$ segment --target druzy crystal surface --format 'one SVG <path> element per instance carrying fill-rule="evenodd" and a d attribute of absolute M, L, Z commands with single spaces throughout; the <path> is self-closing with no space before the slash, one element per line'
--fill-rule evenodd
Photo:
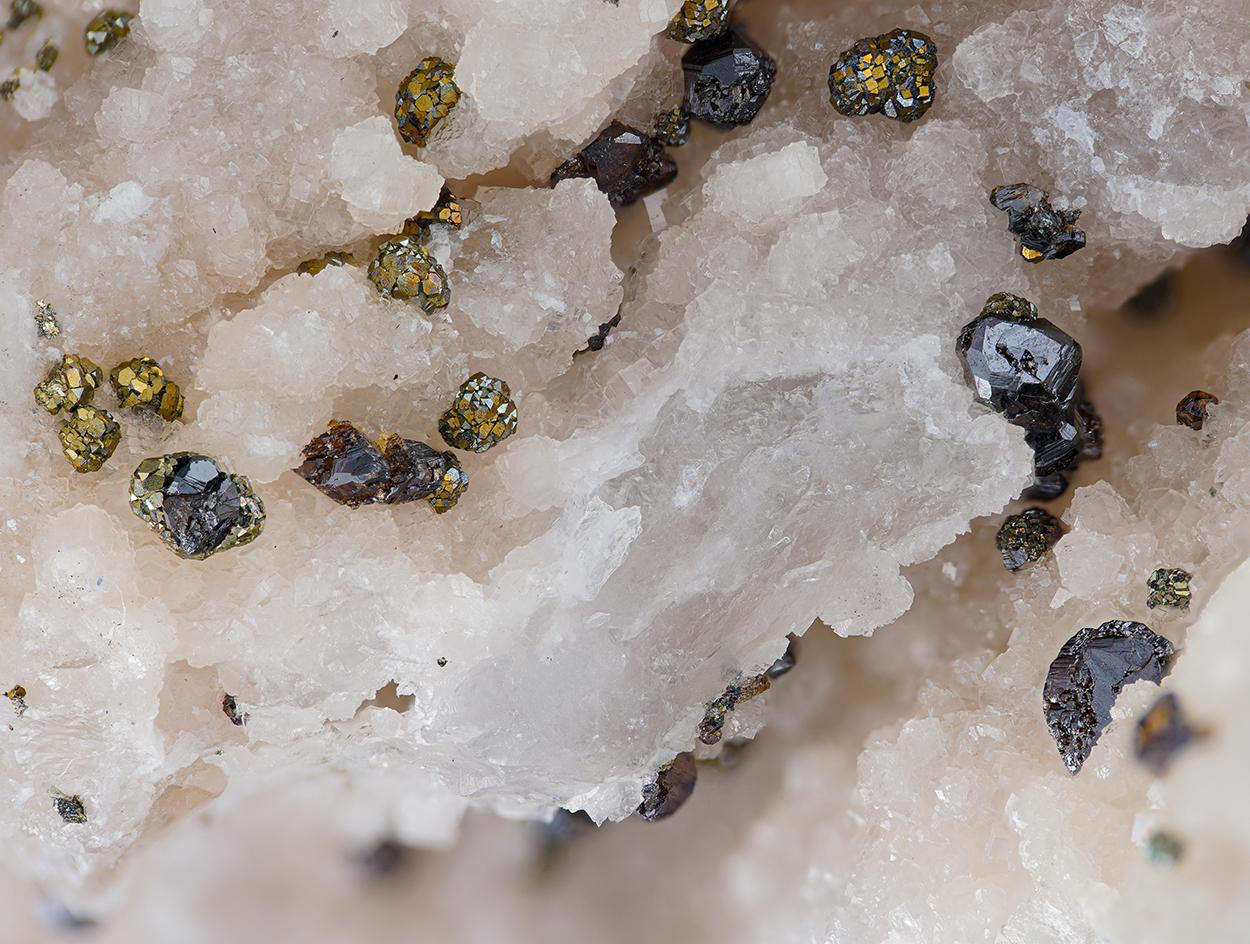
<path fill-rule="evenodd" d="M 1057 518 L 1040 508 L 1031 508 L 1004 520 L 995 537 L 995 545 L 1002 555 L 1004 566 L 1010 571 L 1018 571 L 1030 567 L 1045 556 L 1055 545 L 1063 534 L 1062 525 Z"/>
<path fill-rule="evenodd" d="M 122 39 L 130 34 L 130 23 L 133 18 L 133 13 L 111 9 L 106 9 L 97 14 L 88 24 L 85 31 L 85 44 L 88 55 L 97 56 L 109 51 Z"/>
<path fill-rule="evenodd" d="M 1147 580 L 1147 587 L 1149 591 L 1146 602 L 1148 607 L 1152 609 L 1158 606 L 1185 608 L 1189 606 L 1192 594 L 1190 583 L 1193 575 L 1180 568 L 1159 568 L 1152 572 Z"/>
<path fill-rule="evenodd" d="M 917 31 L 899 28 L 886 34 L 860 40 L 841 54 L 831 67 L 828 80 L 831 103 L 839 113 L 848 116 L 861 116 L 878 113 L 902 122 L 915 121 L 924 115 L 933 104 L 936 89 L 934 75 L 938 65 L 934 43 L 928 36 Z"/>
<path fill-rule="evenodd" d="M 427 57 L 401 82 L 396 97 L 395 115 L 400 135 L 407 141 L 420 147 L 425 147 L 433 130 L 451 111 L 459 101 L 460 91 L 454 80 L 455 66 L 437 57 Z"/>
<path fill-rule="evenodd" d="M 459 449 L 485 452 L 516 432 L 518 419 L 516 403 L 511 399 L 511 390 L 505 381 L 476 372 L 461 385 L 455 400 L 439 421 L 439 433 L 448 445 Z"/>
<path fill-rule="evenodd" d="M 666 34 L 669 38 L 686 43 L 692 43 L 717 36 L 728 28 L 729 20 L 729 0 L 685 0 L 669 25 Z"/>
<path fill-rule="evenodd" d="M 1025 260 L 1036 263 L 1046 259 L 1061 259 L 1085 247 L 1086 234 L 1074 226 L 1081 213 L 1080 209 L 1069 208 L 1057 210 L 1051 207 L 1048 193 L 1027 183 L 997 186 L 990 193 L 990 202 L 1008 215 L 1008 232 L 1017 238 L 1019 253 Z"/>
<path fill-rule="evenodd" d="M 654 138 L 666 147 L 678 147 L 687 141 L 690 131 L 690 117 L 680 105 L 657 115 L 653 123 Z"/>
<path fill-rule="evenodd" d="M 673 815 L 692 794 L 696 785 L 698 773 L 693 753 L 682 752 L 659 769 L 655 780 L 643 787 L 643 799 L 637 811 L 642 818 L 650 822 L 660 821 Z"/>
<path fill-rule="evenodd" d="M 1111 710 L 1123 688 L 1139 679 L 1159 683 L 1170 667 L 1174 652 L 1171 642 L 1140 623 L 1113 619 L 1097 627 L 1082 629 L 1062 646 L 1047 672 L 1043 693 L 1046 722 L 1066 767 L 1074 774 L 1080 770 L 1111 718 Z"/>
<path fill-rule="evenodd" d="M 1206 420 L 1209 406 L 1220 404 L 1219 398 L 1212 394 L 1199 390 L 1193 390 L 1179 401 L 1176 407 L 1176 421 L 1178 425 L 1183 425 L 1195 430 L 1201 430 Z"/>
<path fill-rule="evenodd" d="M 110 382 L 120 405 L 124 408 L 137 408 L 149 410 L 168 422 L 182 417 L 185 401 L 178 385 L 167 378 L 157 362 L 147 357 L 140 357 L 121 363 L 110 372 Z"/>
<path fill-rule="evenodd" d="M 683 110 L 690 116 L 720 127 L 729 128 L 749 123 L 756 117 L 770 93 L 777 68 L 773 58 L 732 27 L 716 37 L 697 42 L 682 57 L 684 84 Z"/>
<path fill-rule="evenodd" d="M 96 391 L 103 381 L 103 374 L 98 365 L 82 355 L 68 354 L 63 356 L 60 362 L 52 367 L 44 380 L 37 385 L 34 392 L 36 402 L 50 413 L 54 415 L 63 409 L 72 410 L 92 403 Z"/>
<path fill-rule="evenodd" d="M 427 313 L 447 306 L 451 296 L 447 275 L 432 254 L 414 236 L 401 236 L 386 241 L 379 249 L 378 255 L 368 268 L 368 276 L 380 294 L 403 300 L 415 300 Z"/>
<path fill-rule="evenodd" d="M 626 206 L 651 193 L 668 185 L 677 175 L 677 165 L 656 139 L 615 120 L 573 158 L 559 165 L 551 175 L 552 186 L 566 179 L 585 177 L 592 178 L 614 207 Z"/>
<path fill-rule="evenodd" d="M 87 473 L 99 471 L 116 450 L 121 440 L 121 428 L 109 411 L 91 406 L 79 405 L 73 409 L 70 418 L 62 426 L 58 434 L 65 454 L 76 472 Z"/>

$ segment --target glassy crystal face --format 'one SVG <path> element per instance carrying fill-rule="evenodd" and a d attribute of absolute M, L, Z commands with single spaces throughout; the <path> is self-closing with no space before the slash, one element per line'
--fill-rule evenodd
<path fill-rule="evenodd" d="M 445 451 L 442 456 L 447 462 L 435 490 L 425 499 L 437 514 L 445 513 L 455 506 L 468 485 L 468 479 L 454 453 Z"/>
<path fill-rule="evenodd" d="M 263 531 L 265 517 L 264 506 L 245 477 L 226 473 L 209 457 L 187 451 L 144 460 L 132 476 L 129 495 L 132 511 L 146 523 L 176 555 L 185 559 L 202 560 L 218 552 L 250 543 Z"/>
<path fill-rule="evenodd" d="M 620 208 L 664 187 L 677 176 L 677 165 L 657 140 L 620 122 L 614 121 L 575 157 L 557 167 L 550 179 L 552 187 L 564 179 L 586 177 L 594 179 L 600 191 L 606 194 L 614 208 Z"/>
<path fill-rule="evenodd" d="M 1063 258 L 1086 246 L 1085 232 L 1074 228 L 1081 211 L 1077 209 L 1054 210 L 1049 203 L 1047 192 L 1025 183 L 996 187 L 990 194 L 991 204 L 1008 214 L 1008 232 L 1017 238 L 1020 255 L 1029 262 L 1037 263 L 1043 260 Z"/>
<path fill-rule="evenodd" d="M 1043 690 L 1044 709 L 1048 728 L 1068 769 L 1075 774 L 1089 756 L 1102 731 L 1110 721 L 1110 710 L 1123 686 L 1141 679 L 1159 682 L 1169 669 L 1175 650 L 1170 642 L 1137 622 L 1114 620 L 1095 628 L 1082 629 L 1065 643 L 1050 666 Z"/>
<path fill-rule="evenodd" d="M 464 216 L 462 202 L 444 185 L 435 206 L 427 211 L 423 211 L 405 222 L 401 235 L 420 237 L 428 235 L 431 227 L 436 224 L 449 226 L 458 230 L 463 224 Z"/>
<path fill-rule="evenodd" d="M 692 43 L 717 36 L 727 29 L 729 21 L 729 0 L 685 0 L 681 8 L 670 23 L 666 34 L 669 38 L 686 43 Z"/>
<path fill-rule="evenodd" d="M 96 390 L 103 382 L 103 372 L 93 361 L 76 354 L 63 355 L 61 362 L 51 369 L 45 380 L 36 386 L 34 393 L 37 403 L 54 415 L 62 409 L 72 410 L 80 406 L 90 405 Z"/>
<path fill-rule="evenodd" d="M 336 502 L 352 507 L 383 500 L 390 482 L 390 468 L 383 455 L 366 436 L 350 423 L 332 421 L 326 432 L 315 438 L 302 449 L 305 460 L 295 471 Z"/>
<path fill-rule="evenodd" d="M 1157 775 L 1164 773 L 1179 750 L 1207 734 L 1203 729 L 1191 725 L 1182 711 L 1176 695 L 1170 692 L 1161 696 L 1137 723 L 1134 740 L 1134 752 L 1137 759 Z"/>
<path fill-rule="evenodd" d="M 513 434 L 517 428 L 517 406 L 511 398 L 508 383 L 478 371 L 461 385 L 456 399 L 440 420 L 439 431 L 446 443 L 455 448 L 479 452 L 485 452 Z"/>
<path fill-rule="evenodd" d="M 1191 392 L 1178 402 L 1176 410 L 1177 425 L 1183 425 L 1195 430 L 1201 430 L 1207 418 L 1209 405 L 1219 405 L 1219 398 L 1204 391 L 1196 390 Z"/>
<path fill-rule="evenodd" d="M 424 443 L 406 439 L 396 435 L 383 435 L 380 444 L 381 452 L 388 465 L 389 479 L 383 499 L 387 504 L 404 503 L 424 499 L 429 500 L 444 484 L 454 458 L 452 453 L 439 451 Z M 463 472 L 458 472 L 458 477 L 463 477 Z"/>
<path fill-rule="evenodd" d="M 732 28 L 718 36 L 696 43 L 682 58 L 685 93 L 682 106 L 690 116 L 724 128 L 746 124 L 754 119 L 769 95 L 776 72 L 776 62 L 760 48 Z"/>
<path fill-rule="evenodd" d="M 87 53 L 92 56 L 97 56 L 111 49 L 115 44 L 130 33 L 129 24 L 133 17 L 132 13 L 110 9 L 106 9 L 95 16 L 85 29 L 85 44 Z"/>
<path fill-rule="evenodd" d="M 98 471 L 113 454 L 121 440 L 121 429 L 108 411 L 90 406 L 79 406 L 74 409 L 72 417 L 60 430 L 59 437 L 66 455 L 77 472 L 86 473 Z"/>
<path fill-rule="evenodd" d="M 1005 567 L 1012 572 L 1028 568 L 1041 559 L 1053 548 L 1064 532 L 1060 520 L 1039 508 L 1030 508 L 1021 513 L 1010 516 L 1005 520 L 996 535 L 995 545 L 1001 553 Z"/>
<path fill-rule="evenodd" d="M 1150 591 L 1147 598 L 1147 607 L 1152 608 L 1160 606 L 1179 608 L 1187 608 L 1191 601 L 1192 592 L 1190 584 L 1193 575 L 1181 568 L 1159 568 L 1154 571 L 1147 580 L 1147 586 Z"/>
<path fill-rule="evenodd" d="M 432 255 L 413 236 L 400 236 L 387 241 L 380 247 L 378 257 L 369 265 L 368 276 L 381 294 L 404 300 L 416 300 L 427 313 L 448 306 L 450 299 L 450 289 L 445 272 Z"/>
<path fill-rule="evenodd" d="M 137 408 L 149 410 L 167 421 L 172 421 L 181 417 L 184 407 L 184 399 L 177 384 L 167 379 L 157 362 L 146 356 L 122 363 L 110 372 L 110 381 L 120 404 L 124 408 Z"/>
<path fill-rule="evenodd" d="M 454 80 L 454 66 L 438 57 L 427 57 L 402 81 L 397 92 L 395 113 L 400 135 L 407 141 L 420 147 L 425 147 L 433 130 L 459 101 L 460 91 Z"/>
<path fill-rule="evenodd" d="M 923 33 L 899 28 L 880 36 L 862 39 L 840 55 L 831 68 L 828 80 L 831 104 L 841 114 L 853 117 L 879 113 L 904 123 L 918 120 L 931 107 L 935 96 L 934 74 L 938 65 L 934 42 Z"/>
<path fill-rule="evenodd" d="M 663 145 L 669 147 L 676 147 L 684 144 L 688 139 L 690 131 L 690 117 L 682 107 L 678 106 L 661 113 L 654 120 L 653 129 L 655 138 Z"/>
<path fill-rule="evenodd" d="M 81 796 L 62 796 L 53 797 L 53 804 L 56 811 L 66 823 L 78 824 L 87 823 L 87 818 Z"/>
<path fill-rule="evenodd" d="M 643 787 L 643 800 L 637 811 L 642 818 L 650 822 L 660 821 L 674 814 L 693 792 L 697 781 L 697 769 L 693 752 L 678 753 L 674 760 L 660 768 L 655 781 Z"/>

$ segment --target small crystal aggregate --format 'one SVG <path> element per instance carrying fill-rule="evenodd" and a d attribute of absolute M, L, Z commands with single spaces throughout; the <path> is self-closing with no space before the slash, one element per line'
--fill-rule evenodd
<path fill-rule="evenodd" d="M 450 289 L 445 272 L 434 257 L 413 236 L 398 236 L 383 243 L 376 258 L 369 266 L 368 277 L 375 285 L 380 294 L 403 300 L 415 299 L 426 313 L 446 307 L 450 300 Z"/>
<path fill-rule="evenodd" d="M 638 814 L 649 822 L 656 822 L 671 816 L 680 808 L 693 792 L 697 781 L 697 768 L 693 753 L 683 752 L 676 755 L 675 759 L 660 767 L 655 780 L 643 786 L 643 799 L 637 810 Z"/>
<path fill-rule="evenodd" d="M 670 38 L 687 44 L 717 36 L 728 28 L 729 20 L 729 0 L 685 0 L 681 8 L 670 23 L 666 35 Z"/>
<path fill-rule="evenodd" d="M 776 62 L 758 46 L 732 28 L 718 36 L 695 43 L 682 59 L 684 82 L 683 108 L 688 115 L 719 127 L 730 128 L 750 123 L 759 112 L 769 95 L 776 72 Z"/>
<path fill-rule="evenodd" d="M 1159 606 L 1179 608 L 1188 608 L 1192 593 L 1190 585 L 1192 574 L 1180 568 L 1160 568 L 1153 571 L 1147 580 L 1148 593 L 1147 606 L 1152 609 Z"/>
<path fill-rule="evenodd" d="M 20 87 L 20 79 L 16 77 L 0 82 L 0 100 L 11 100 Z"/>
<path fill-rule="evenodd" d="M 1191 724 L 1185 716 L 1174 693 L 1169 692 L 1160 696 L 1147 712 L 1137 722 L 1134 739 L 1134 752 L 1138 761 L 1149 768 L 1157 775 L 1162 775 L 1172 763 L 1174 756 L 1178 751 L 1206 734 L 1204 730 Z"/>
<path fill-rule="evenodd" d="M 111 49 L 122 39 L 130 34 L 130 22 L 134 16 L 130 13 L 107 8 L 95 16 L 85 29 L 85 44 L 87 53 L 92 56 L 98 56 Z"/>
<path fill-rule="evenodd" d="M 831 68 L 828 81 L 831 105 L 841 114 L 854 117 L 878 113 L 902 122 L 912 122 L 922 117 L 932 105 L 935 97 L 934 73 L 938 67 L 934 42 L 921 32 L 899 28 L 880 36 L 862 39 L 841 54 Z"/>
<path fill-rule="evenodd" d="M 1038 263 L 1043 260 L 1061 259 L 1084 247 L 1086 243 L 1085 233 L 1074 226 L 1082 211 L 1078 209 L 1055 210 L 1050 205 L 1047 192 L 1026 183 L 998 186 L 990 192 L 990 201 L 998 209 L 1008 213 L 1008 232 L 1017 238 L 1019 254 L 1027 261 Z"/>
<path fill-rule="evenodd" d="M 567 178 L 592 177 L 600 190 L 607 195 L 614 209 L 629 205 L 641 198 L 666 186 L 677 176 L 677 165 L 656 139 L 618 121 L 614 121 L 573 158 L 560 165 L 551 175 L 550 182 L 552 186 Z"/>
<path fill-rule="evenodd" d="M 680 105 L 658 114 L 653 123 L 653 133 L 656 140 L 666 147 L 675 147 L 683 145 L 688 139 L 690 131 L 690 117 Z"/>
<path fill-rule="evenodd" d="M 223 711 L 234 726 L 241 726 L 246 723 L 249 718 L 249 714 L 239 710 L 235 696 L 227 694 L 223 696 L 222 707 Z"/>
<path fill-rule="evenodd" d="M 63 356 L 60 362 L 51 369 L 45 380 L 36 386 L 34 393 L 37 403 L 53 415 L 63 409 L 72 410 L 81 405 L 89 405 L 92 401 L 96 390 L 103 382 L 103 372 L 95 363 L 80 355 L 70 354 Z"/>
<path fill-rule="evenodd" d="M 406 236 L 424 237 L 428 235 L 431 227 L 436 224 L 449 226 L 455 229 L 460 229 L 464 221 L 464 212 L 462 203 L 447 187 L 443 185 L 437 203 L 429 210 L 420 212 L 405 222 L 401 235 Z"/>
<path fill-rule="evenodd" d="M 1219 398 L 1212 394 L 1199 390 L 1194 390 L 1179 401 L 1176 408 L 1176 421 L 1178 425 L 1183 425 L 1195 430 L 1201 430 L 1207 418 L 1209 406 L 1220 404 Z"/>
<path fill-rule="evenodd" d="M 248 544 L 262 532 L 265 521 L 264 506 L 245 476 L 225 473 L 211 457 L 188 452 L 181 452 L 144 460 L 136 469 L 130 482 L 129 497 L 131 509 L 180 558 L 202 560 L 218 552 Z"/>
<path fill-rule="evenodd" d="M 767 671 L 728 686 L 722 694 L 709 703 L 698 729 L 698 738 L 703 744 L 712 745 L 720 741 L 723 735 L 723 728 L 729 713 L 735 710 L 738 705 L 753 698 L 770 688 L 771 668 Z"/>
<path fill-rule="evenodd" d="M 446 461 L 446 466 L 443 470 L 436 489 L 426 499 L 435 512 L 441 514 L 445 513 L 457 504 L 459 498 L 467 488 L 468 479 L 454 453 L 448 452 L 441 454 Z"/>
<path fill-rule="evenodd" d="M 1005 520 L 996 534 L 995 545 L 1002 555 L 1004 566 L 1014 572 L 1030 567 L 1047 554 L 1063 535 L 1063 529 L 1059 519 L 1040 508 L 1030 508 L 1018 514 L 1010 516 Z"/>
<path fill-rule="evenodd" d="M 481 372 L 476 372 L 460 386 L 456 399 L 439 421 L 440 435 L 448 445 L 458 449 L 485 452 L 516 432 L 518 419 L 516 403 L 511 399 L 509 385 L 500 379 L 492 378 Z"/>
<path fill-rule="evenodd" d="M 5 696 L 12 702 L 14 711 L 17 716 L 21 716 L 27 709 L 25 698 L 27 693 L 24 687 L 20 685 L 15 685 L 12 689 L 5 693 Z"/>
<path fill-rule="evenodd" d="M 80 824 L 88 822 L 82 798 L 76 795 L 59 795 L 53 797 L 53 804 L 56 811 L 65 823 Z"/>
<path fill-rule="evenodd" d="M 1112 620 L 1093 628 L 1084 628 L 1065 643 L 1049 667 L 1043 690 L 1046 723 L 1066 766 L 1072 773 L 1078 772 L 1111 718 L 1110 711 L 1123 687 L 1141 678 L 1158 683 L 1169 670 L 1174 651 L 1171 643 L 1139 622 Z"/>
<path fill-rule="evenodd" d="M 113 454 L 121 441 L 121 428 L 108 411 L 91 406 L 79 406 L 73 409 L 71 418 L 62 426 L 59 436 L 64 451 L 77 473 L 87 473 L 98 471 Z"/>
<path fill-rule="evenodd" d="M 158 363 L 149 357 L 140 357 L 120 364 L 110 372 L 110 380 L 120 405 L 124 408 L 135 408 L 147 410 L 167 421 L 173 421 L 181 417 L 185 403 L 178 384 L 166 378 Z"/>
<path fill-rule="evenodd" d="M 438 57 L 427 57 L 401 82 L 396 97 L 395 115 L 400 135 L 407 141 L 420 147 L 425 147 L 434 128 L 446 117 L 459 101 L 460 91 L 454 80 L 454 66 Z"/>
<path fill-rule="evenodd" d="M 355 257 L 349 252 L 331 251 L 317 259 L 301 262 L 297 268 L 297 272 L 304 274 L 316 275 L 328 266 L 356 266 Z"/>

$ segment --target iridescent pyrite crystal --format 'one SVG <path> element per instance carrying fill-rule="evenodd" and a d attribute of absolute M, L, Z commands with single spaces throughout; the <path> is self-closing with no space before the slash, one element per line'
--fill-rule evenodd
<path fill-rule="evenodd" d="M 442 514 L 446 512 L 456 505 L 461 494 L 466 490 L 468 482 L 467 476 L 463 471 L 457 458 L 454 453 L 448 452 L 440 454 L 447 459 L 447 466 L 435 491 L 426 499 L 435 512 Z"/>
<path fill-rule="evenodd" d="M 1048 202 L 1048 192 L 1024 183 L 996 187 L 990 194 L 990 201 L 998 209 L 1008 213 L 1008 232 L 1017 238 L 1019 253 L 1025 260 L 1035 263 L 1044 260 L 1063 258 L 1086 246 L 1085 232 L 1074 228 L 1081 211 L 1077 209 L 1054 210 Z"/>
<path fill-rule="evenodd" d="M 140 357 L 123 363 L 110 371 L 110 381 L 121 406 L 125 408 L 137 408 L 149 410 L 167 421 L 176 420 L 183 414 L 184 398 L 178 385 L 165 377 L 158 363 L 149 357 Z"/>
<path fill-rule="evenodd" d="M 404 236 L 424 237 L 429 234 L 431 227 L 436 224 L 445 225 L 457 229 L 462 228 L 464 217 L 462 202 L 444 185 L 435 206 L 427 211 L 422 211 L 405 222 L 402 232 Z"/>
<path fill-rule="evenodd" d="M 440 420 L 439 431 L 446 443 L 455 448 L 479 452 L 485 452 L 514 433 L 517 427 L 517 406 L 510 396 L 510 388 L 504 381 L 476 372 L 460 386 L 456 399 Z"/>
<path fill-rule="evenodd" d="M 612 206 L 618 208 L 634 203 L 638 199 L 664 187 L 676 177 L 679 168 L 657 140 L 618 121 L 614 121 L 576 156 L 560 165 L 551 175 L 550 183 L 553 187 L 564 179 L 587 177 L 594 179 L 600 191 L 607 195 Z"/>
<path fill-rule="evenodd" d="M 1160 568 L 1151 573 L 1147 581 L 1149 592 L 1147 599 L 1147 606 L 1152 609 L 1159 606 L 1187 609 L 1191 601 L 1192 592 L 1190 584 L 1193 575 L 1181 568 Z"/>
<path fill-rule="evenodd" d="M 77 472 L 86 473 L 98 471 L 113 454 L 121 440 L 121 429 L 108 411 L 90 406 L 79 406 L 74 409 L 71 419 L 62 426 L 59 435 L 65 454 Z"/>
<path fill-rule="evenodd" d="M 315 275 L 323 270 L 328 266 L 356 266 L 356 261 L 351 253 L 336 251 L 330 251 L 320 258 L 313 260 L 307 260 L 299 264 L 297 268 L 297 273 Z"/>
<path fill-rule="evenodd" d="M 1137 622 L 1114 620 L 1095 628 L 1082 629 L 1064 644 L 1049 669 L 1043 691 L 1045 714 L 1048 727 L 1067 768 L 1074 774 L 1078 771 L 1111 718 L 1110 711 L 1123 686 L 1142 679 L 1159 683 L 1169 669 L 1174 652 L 1171 642 Z"/>
<path fill-rule="evenodd" d="M 1064 532 L 1059 520 L 1040 508 L 1030 508 L 1021 513 L 1010 516 L 1005 520 L 996 535 L 995 546 L 1001 552 L 1004 564 L 1012 572 L 1029 568 L 1053 548 Z"/>
<path fill-rule="evenodd" d="M 1178 403 L 1176 409 L 1176 418 L 1178 425 L 1183 425 L 1195 430 L 1201 430 L 1207 418 L 1209 405 L 1219 405 L 1219 398 L 1204 391 L 1196 390 L 1191 392 Z"/>
<path fill-rule="evenodd" d="M 36 386 L 34 393 L 37 402 L 54 415 L 64 408 L 69 410 L 91 403 L 96 390 L 103 382 L 102 370 L 87 358 L 74 354 L 63 355 L 61 362 L 51 369 L 45 380 Z"/>
<path fill-rule="evenodd" d="M 144 460 L 136 469 L 131 481 L 129 495 L 132 511 L 146 523 L 170 550 L 181 558 L 202 560 L 218 552 L 250 543 L 262 532 L 265 520 L 264 505 L 252 490 L 247 477 L 226 473 L 209 457 L 187 451 Z"/>
<path fill-rule="evenodd" d="M 659 114 L 654 118 L 653 129 L 655 139 L 665 146 L 674 147 L 682 145 L 687 141 L 690 131 L 690 117 L 680 105 Z"/>
<path fill-rule="evenodd" d="M 674 814 L 693 792 L 697 781 L 697 769 L 693 752 L 678 753 L 673 760 L 659 768 L 655 781 L 643 786 L 643 799 L 636 812 L 649 823 L 661 820 Z"/>
<path fill-rule="evenodd" d="M 381 294 L 404 300 L 416 299 L 426 313 L 448 306 L 450 299 L 450 290 L 445 272 L 434 257 L 412 236 L 399 236 L 382 243 L 377 258 L 369 265 L 368 276 Z"/>
<path fill-rule="evenodd" d="M 304 447 L 305 462 L 295 471 L 333 500 L 350 507 L 381 502 L 401 503 L 430 498 L 439 489 L 451 464 L 452 454 L 440 452 L 425 444 L 384 433 L 376 446 L 350 422 L 331 421 L 326 432 Z"/>
<path fill-rule="evenodd" d="M 717 36 L 697 43 L 682 57 L 684 84 L 683 108 L 690 116 L 723 128 L 730 128 L 748 123 L 754 119 L 769 95 L 776 72 L 776 63 L 767 53 L 732 28 Z"/>
<path fill-rule="evenodd" d="M 459 99 L 460 91 L 453 79 L 455 66 L 437 57 L 427 57 L 402 81 L 397 92 L 395 113 L 400 135 L 407 141 L 424 148 L 435 126 L 448 115 Z"/>
<path fill-rule="evenodd" d="M 899 28 L 880 36 L 862 39 L 841 54 L 831 68 L 828 81 L 831 103 L 839 113 L 848 116 L 860 116 L 879 113 L 902 122 L 911 122 L 923 116 L 933 103 L 935 95 L 934 74 L 938 65 L 934 42 L 923 33 Z"/>
<path fill-rule="evenodd" d="M 670 38 L 685 43 L 692 43 L 717 36 L 728 28 L 729 18 L 729 0 L 686 0 L 669 25 L 666 35 Z"/>
<path fill-rule="evenodd" d="M 130 33 L 129 24 L 133 17 L 132 13 L 110 9 L 106 9 L 95 16 L 87 26 L 85 32 L 85 42 L 87 54 L 97 56 L 109 50 Z"/>

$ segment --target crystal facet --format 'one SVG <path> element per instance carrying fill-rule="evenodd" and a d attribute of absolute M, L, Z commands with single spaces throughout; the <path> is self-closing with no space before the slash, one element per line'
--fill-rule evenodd
<path fill-rule="evenodd" d="M 378 446 L 373 443 L 351 423 L 331 421 L 327 430 L 304 447 L 305 462 L 295 471 L 333 500 L 350 507 L 380 502 L 401 503 L 428 498 L 437 491 L 448 469 L 448 453 L 440 452 L 425 444 L 384 433 Z"/>
<path fill-rule="evenodd" d="M 168 421 L 176 420 L 183 414 L 184 399 L 177 384 L 167 379 L 157 362 L 146 356 L 122 363 L 110 372 L 110 381 L 121 406 L 146 409 Z"/>
<path fill-rule="evenodd" d="M 1153 608 L 1160 606 L 1179 608 L 1188 608 L 1192 594 L 1190 583 L 1192 576 L 1189 572 L 1178 568 L 1159 568 L 1154 571 L 1147 580 L 1148 593 L 1147 606 Z"/>
<path fill-rule="evenodd" d="M 383 243 L 375 260 L 369 265 L 368 276 L 381 294 L 404 300 L 416 299 L 426 313 L 448 306 L 450 299 L 450 289 L 445 272 L 432 255 L 413 236 L 399 236 Z"/>
<path fill-rule="evenodd" d="M 1028 261 L 1037 263 L 1043 260 L 1063 258 L 1086 246 L 1085 232 L 1074 228 L 1081 211 L 1077 209 L 1054 210 L 1050 205 L 1047 192 L 1025 183 L 998 186 L 989 194 L 992 205 L 1008 214 L 1008 232 L 1017 238 L 1020 256 Z"/>
<path fill-rule="evenodd" d="M 380 449 L 387 462 L 389 470 L 389 480 L 383 500 L 389 504 L 402 503 L 424 499 L 429 500 L 444 484 L 455 454 L 440 451 L 422 442 L 405 439 L 397 435 L 383 434 L 380 443 Z"/>
<path fill-rule="evenodd" d="M 666 147 L 674 147 L 682 145 L 687 141 L 690 131 L 690 117 L 680 105 L 656 115 L 653 125 L 654 138 Z"/>
<path fill-rule="evenodd" d="M 697 781 L 697 769 L 693 753 L 684 751 L 658 770 L 655 781 L 643 786 L 643 799 L 637 810 L 638 814 L 647 821 L 654 822 L 664 819 L 674 814 L 693 792 Z"/>
<path fill-rule="evenodd" d="M 438 482 L 436 489 L 425 499 L 437 513 L 444 514 L 456 505 L 462 493 L 467 489 L 468 479 L 454 453 L 449 451 L 441 454 L 447 463 Z"/>
<path fill-rule="evenodd" d="M 427 57 L 402 81 L 397 92 L 395 113 L 400 135 L 407 141 L 424 148 L 435 126 L 448 115 L 459 100 L 460 91 L 454 80 L 454 66 L 438 57 Z"/>
<path fill-rule="evenodd" d="M 738 705 L 755 697 L 770 688 L 770 675 L 767 671 L 739 681 L 727 687 L 724 693 L 709 703 L 698 729 L 698 738 L 703 744 L 711 745 L 720 741 L 723 735 L 723 728 L 729 712 L 735 710 Z"/>
<path fill-rule="evenodd" d="M 729 0 L 686 0 L 669 25 L 666 35 L 670 38 L 686 44 L 715 37 L 727 29 L 729 21 Z"/>
<path fill-rule="evenodd" d="M 776 72 L 775 60 L 732 28 L 718 36 L 698 42 L 683 57 L 684 90 L 683 108 L 690 116 L 727 129 L 753 121 L 769 95 Z"/>
<path fill-rule="evenodd" d="M 65 454 L 77 472 L 86 473 L 98 471 L 113 454 L 121 440 L 121 429 L 108 411 L 90 406 L 79 406 L 74 409 L 71 419 L 62 426 L 59 435 Z"/>
<path fill-rule="evenodd" d="M 1183 425 L 1195 430 L 1201 430 L 1207 418 L 1208 406 L 1220 404 L 1219 398 L 1204 391 L 1196 390 L 1191 392 L 1178 402 L 1176 409 L 1176 420 L 1178 425 Z"/>
<path fill-rule="evenodd" d="M 510 396 L 510 389 L 506 382 L 477 371 L 461 385 L 456 399 L 440 420 L 439 431 L 446 443 L 455 448 L 479 452 L 485 452 L 514 433 L 517 427 L 517 408 Z"/>
<path fill-rule="evenodd" d="M 1030 508 L 1005 520 L 996 535 L 995 546 L 1001 552 L 1004 564 L 1007 569 L 1014 572 L 1030 567 L 1052 549 L 1064 532 L 1059 520 L 1041 508 Z"/>
<path fill-rule="evenodd" d="M 87 26 L 85 32 L 85 42 L 87 54 L 97 56 L 111 49 L 116 43 L 129 34 L 133 14 L 112 9 L 106 9 L 95 16 Z"/>
<path fill-rule="evenodd" d="M 550 179 L 552 187 L 564 179 L 583 177 L 593 178 L 600 190 L 607 195 L 612 206 L 618 208 L 634 203 L 638 199 L 664 187 L 677 176 L 677 165 L 657 140 L 615 120 L 575 157 L 557 167 Z"/>
<path fill-rule="evenodd" d="M 34 393 L 36 401 L 50 413 L 55 415 L 62 409 L 72 410 L 79 406 L 89 405 L 92 401 L 96 390 L 103 382 L 103 371 L 93 362 L 86 358 L 75 354 L 63 355 L 61 362 L 51 369 L 45 380 L 36 386 Z"/>
<path fill-rule="evenodd" d="M 933 103 L 935 94 L 934 73 L 938 67 L 934 42 L 923 33 L 900 28 L 883 35 L 859 40 L 839 57 L 830 70 L 829 78 L 830 102 L 839 113 L 850 117 L 880 113 L 899 121 L 910 122 L 921 118 Z"/>

